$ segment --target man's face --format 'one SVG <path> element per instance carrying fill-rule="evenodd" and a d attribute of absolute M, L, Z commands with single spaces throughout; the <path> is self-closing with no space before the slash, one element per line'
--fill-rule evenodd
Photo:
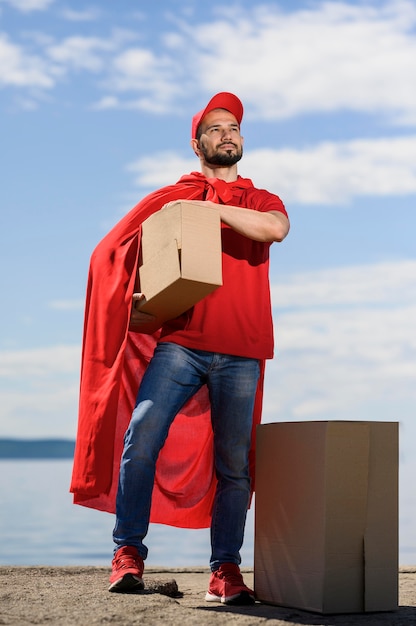
<path fill-rule="evenodd" d="M 200 127 L 199 147 L 206 163 L 215 166 L 230 166 L 235 164 L 242 158 L 243 150 L 243 139 L 240 134 L 240 130 L 238 122 L 232 113 L 223 109 L 215 109 L 207 114 L 202 121 Z"/>

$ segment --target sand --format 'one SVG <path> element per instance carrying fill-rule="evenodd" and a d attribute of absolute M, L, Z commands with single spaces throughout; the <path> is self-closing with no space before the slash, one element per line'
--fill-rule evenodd
<path fill-rule="evenodd" d="M 258 603 L 248 607 L 231 607 L 205 602 L 204 598 L 210 572 L 204 568 L 186 568 L 182 569 L 150 568 L 145 571 L 144 579 L 148 590 L 135 594 L 108 593 L 109 568 L 99 567 L 22 567 L 0 566 L 0 624 L 22 626 L 34 624 L 89 626 L 99 624 L 117 624 L 124 626 L 143 624 L 150 625 L 172 625 L 176 626 L 235 625 L 247 626 L 262 624 L 269 626 L 348 626 L 416 625 L 416 567 L 401 568 L 399 573 L 400 605 L 398 611 L 383 613 L 324 616 L 293 609 L 271 606 Z M 244 579 L 249 586 L 253 584 L 253 570 L 244 569 Z"/>

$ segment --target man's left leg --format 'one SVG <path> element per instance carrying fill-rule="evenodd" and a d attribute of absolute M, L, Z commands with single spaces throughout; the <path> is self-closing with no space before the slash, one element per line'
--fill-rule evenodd
<path fill-rule="evenodd" d="M 240 551 L 243 542 L 246 518 L 250 495 L 249 453 L 251 445 L 252 417 L 260 367 L 258 360 L 222 355 L 218 355 L 209 373 L 208 384 L 210 395 L 214 441 L 215 466 L 218 482 L 214 504 L 211 528 L 211 557 L 210 564 L 212 572 L 209 590 L 205 599 L 212 601 L 220 601 L 227 604 L 249 604 L 254 602 L 254 593 L 244 584 L 239 568 L 241 560 Z"/>

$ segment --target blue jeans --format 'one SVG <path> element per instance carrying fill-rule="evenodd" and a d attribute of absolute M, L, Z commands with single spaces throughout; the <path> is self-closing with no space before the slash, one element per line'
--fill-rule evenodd
<path fill-rule="evenodd" d="M 156 461 L 166 439 L 171 423 L 184 404 L 205 384 L 208 388 L 211 406 L 211 416 L 214 439 L 215 468 L 218 481 L 211 524 L 211 556 L 210 563 L 212 570 L 218 569 L 219 565 L 224 562 L 241 564 L 240 551 L 243 541 L 246 516 L 250 495 L 250 482 L 248 456 L 251 444 L 252 416 L 256 389 L 259 376 L 259 361 L 253 359 L 188 349 L 174 343 L 162 342 L 157 347 L 141 383 L 131 421 L 125 436 L 116 506 L 116 523 L 112 537 L 117 547 L 128 545 L 136 547 L 144 560 L 148 551 L 143 542 L 148 530 Z"/>

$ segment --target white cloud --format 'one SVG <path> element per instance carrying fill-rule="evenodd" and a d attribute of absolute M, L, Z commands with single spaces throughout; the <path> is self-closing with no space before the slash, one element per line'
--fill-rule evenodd
<path fill-rule="evenodd" d="M 76 433 L 79 383 L 75 375 L 71 381 L 62 381 L 50 380 L 48 385 L 42 386 L 34 385 L 22 392 L 18 392 L 11 390 L 1 391 L 0 395 L 2 402 L 0 413 L 0 437 L 43 438 L 61 437 L 66 438 L 75 438 Z"/>
<path fill-rule="evenodd" d="M 241 174 L 252 179 L 257 187 L 269 189 L 289 201 L 307 204 L 343 204 L 358 196 L 382 196 L 416 194 L 416 136 L 409 137 L 363 140 L 356 140 L 345 142 L 326 142 L 302 149 L 286 148 L 279 150 L 268 149 L 246 150 L 239 168 Z M 128 165 L 128 170 L 135 174 L 134 183 L 146 189 L 159 187 L 176 181 L 182 174 L 199 169 L 199 161 L 193 156 L 183 158 L 171 152 L 163 152 L 147 157 L 143 157 Z"/>
<path fill-rule="evenodd" d="M 91 109 L 99 111 L 100 110 L 119 109 L 123 108 L 123 104 L 118 97 L 110 95 L 112 96 L 105 96 L 100 99 L 91 105 Z"/>
<path fill-rule="evenodd" d="M 251 177 L 255 179 L 257 186 L 268 188 L 277 192 L 287 199 L 302 203 L 337 204 L 348 202 L 354 196 L 366 195 L 381 196 L 414 194 L 416 190 L 416 136 L 395 138 L 384 138 L 322 143 L 302 149 L 260 150 L 247 153 L 241 167 L 241 173 L 248 172 Z"/>
<path fill-rule="evenodd" d="M 410 339 L 415 336 L 416 305 L 403 307 L 399 304 L 396 310 L 363 307 L 338 311 L 320 310 L 276 315 L 276 324 L 278 351 L 275 361 L 267 366 L 266 406 L 265 417 L 266 421 L 303 419 L 373 419 L 399 421 L 407 421 L 411 418 L 416 399 L 414 382 L 416 375 L 416 344 Z"/>
<path fill-rule="evenodd" d="M 102 69 L 105 62 L 104 54 L 113 51 L 116 45 L 111 38 L 107 39 L 96 37 L 72 36 L 63 40 L 61 43 L 48 46 L 47 51 L 48 57 L 55 63 L 59 64 L 63 68 L 69 69 L 84 70 L 92 72 L 98 72 Z"/>
<path fill-rule="evenodd" d="M 47 378 L 51 375 L 73 373 L 78 371 L 80 359 L 80 350 L 79 346 L 56 345 L 51 347 L 26 350 L 12 351 L 0 351 L 0 375 L 5 379 L 9 378 L 12 379 L 20 376 L 24 379 L 37 378 Z"/>
<path fill-rule="evenodd" d="M 0 84 L 21 88 L 38 89 L 36 96 L 36 102 L 42 101 L 43 96 L 41 90 L 54 88 L 57 83 L 71 72 L 103 73 L 110 63 L 108 59 L 114 55 L 130 41 L 136 38 L 135 34 L 130 31 L 115 28 L 109 37 L 84 36 L 76 35 L 66 37 L 59 41 L 47 34 L 36 31 L 25 33 L 24 43 L 13 43 L 5 33 L 0 33 Z"/>
<path fill-rule="evenodd" d="M 49 307 L 52 309 L 63 311 L 61 310 L 69 311 L 78 310 L 83 310 L 85 304 L 84 300 L 54 300 L 49 303 Z"/>
<path fill-rule="evenodd" d="M 95 7 L 87 8 L 81 10 L 76 10 L 68 8 L 63 9 L 61 13 L 63 18 L 69 21 L 76 22 L 95 21 L 100 17 L 100 13 L 99 9 Z"/>
<path fill-rule="evenodd" d="M 168 40 L 176 54 L 192 49 L 192 55 L 187 56 L 186 75 L 190 76 L 189 87 L 209 93 L 224 89 L 224 85 L 241 96 L 251 113 L 269 119 L 281 119 L 306 113 L 345 110 L 386 114 L 397 122 L 416 123 L 416 93 L 409 78 L 416 74 L 416 42 L 412 33 L 416 22 L 416 9 L 413 3 L 405 0 L 392 1 L 379 5 L 351 5 L 341 2 L 324 2 L 310 8 L 285 13 L 272 4 L 259 5 L 244 13 L 238 8 L 225 9 L 225 17 L 197 25 L 182 24 L 183 36 Z"/>
<path fill-rule="evenodd" d="M 106 86 L 118 93 L 140 92 L 141 97 L 129 103 L 130 108 L 146 109 L 160 112 L 181 102 L 184 92 L 194 97 L 225 89 L 234 91 L 242 97 L 249 117 L 276 120 L 317 112 L 352 111 L 385 115 L 391 122 L 416 124 L 416 93 L 409 78 L 416 73 L 416 45 L 412 30 L 416 23 L 416 10 L 411 2 L 400 0 L 377 6 L 324 2 L 307 9 L 284 12 L 273 4 L 261 4 L 245 11 L 239 7 L 217 10 L 218 17 L 204 23 L 178 21 L 175 31 L 161 33 L 162 43 L 155 51 L 145 47 L 128 49 L 114 59 Z"/>
<path fill-rule="evenodd" d="M 307 114 L 350 111 L 383 116 L 391 123 L 416 125 L 416 94 L 411 77 L 416 74 L 416 42 L 413 34 L 416 23 L 416 6 L 408 0 L 392 0 L 381 4 L 336 2 L 315 3 L 309 8 L 284 11 L 272 3 L 254 4 L 251 8 L 212 6 L 214 17 L 203 22 L 184 16 L 175 22 L 161 22 L 158 39 L 135 47 L 128 45 L 129 38 L 145 40 L 145 34 L 137 32 L 123 38 L 114 31 L 110 36 L 88 37 L 72 34 L 50 46 L 39 46 L 34 57 L 21 51 L 20 74 L 27 75 L 41 64 L 49 80 L 53 72 L 47 69 L 49 63 L 58 64 L 62 75 L 71 69 L 100 73 L 102 80 L 95 88 L 105 90 L 101 96 L 97 95 L 95 108 L 127 108 L 162 113 L 183 109 L 187 102 L 222 89 L 234 91 L 244 100 L 248 118 L 278 120 Z M 95 9 L 77 10 L 67 9 L 65 15 L 68 22 L 97 18 Z M 27 10 L 48 7 L 47 0 L 21 0 L 13 5 Z M 27 84 L 23 80 L 6 84 Z"/>
<path fill-rule="evenodd" d="M 183 89 L 173 79 L 177 73 L 178 66 L 169 55 L 163 53 L 159 55 L 148 49 L 135 47 L 126 50 L 113 59 L 106 82 L 106 87 L 118 93 L 139 92 L 141 97 L 127 103 L 128 108 L 145 110 L 155 113 L 168 112 L 175 98 L 181 95 Z"/>
<path fill-rule="evenodd" d="M 278 352 L 276 358 L 267 368 L 267 377 L 265 417 L 266 421 L 302 419 L 353 419 L 408 420 L 416 397 L 416 260 L 328 270 L 295 275 L 273 285 Z"/>
<path fill-rule="evenodd" d="M 2 382 L 0 386 L 0 436 L 49 437 L 53 436 L 74 437 L 76 429 L 81 346 L 58 345 L 46 348 L 0 352 L 0 374 Z"/>
<path fill-rule="evenodd" d="M 4 3 L 8 4 L 12 7 L 22 12 L 27 13 L 33 11 L 42 11 L 47 9 L 53 4 L 55 0 L 0 0 L 0 3 Z"/>
<path fill-rule="evenodd" d="M 183 158 L 173 152 L 161 152 L 148 157 L 142 157 L 127 165 L 127 171 L 134 173 L 134 183 L 140 187 L 152 189 L 171 184 L 179 179 L 184 174 L 200 169 L 200 165 L 199 160 L 195 157 Z"/>
<path fill-rule="evenodd" d="M 44 89 L 49 89 L 53 87 L 55 82 L 54 75 L 54 68 L 49 67 L 41 57 L 25 52 L 22 47 L 12 43 L 6 35 L 0 33 L 0 85 L 6 86 L 39 88 Z"/>
<path fill-rule="evenodd" d="M 365 305 L 370 303 L 374 305 L 392 304 L 397 302 L 408 305 L 416 303 L 416 260 L 406 260 L 399 263 L 382 262 L 364 268 L 360 266 L 326 269 L 317 272 L 304 272 L 293 275 L 272 286 L 272 296 L 278 309 L 287 308 L 293 309 L 303 307 L 310 309 L 322 306 Z"/>

